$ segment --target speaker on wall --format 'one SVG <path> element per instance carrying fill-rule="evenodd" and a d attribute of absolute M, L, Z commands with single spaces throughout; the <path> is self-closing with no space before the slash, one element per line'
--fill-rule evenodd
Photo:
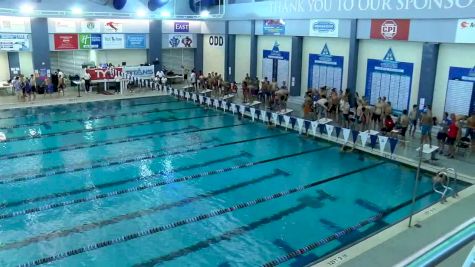
<path fill-rule="evenodd" d="M 113 0 L 113 7 L 118 10 L 121 10 L 126 5 L 127 1 L 128 0 Z"/>
<path fill-rule="evenodd" d="M 203 10 L 206 10 L 216 5 L 219 5 L 220 0 L 189 0 L 189 4 L 190 8 L 193 12 L 197 13 Z"/>
<path fill-rule="evenodd" d="M 167 4 L 168 4 L 169 0 L 149 0 L 148 5 L 149 10 L 151 11 L 155 11 L 155 10 L 164 6 Z"/>

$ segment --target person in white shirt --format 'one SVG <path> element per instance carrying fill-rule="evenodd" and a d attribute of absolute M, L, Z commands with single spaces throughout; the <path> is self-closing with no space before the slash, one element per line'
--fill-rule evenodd
<path fill-rule="evenodd" d="M 90 89 L 90 84 L 91 78 L 90 74 L 86 71 L 83 78 L 85 82 L 85 87 L 86 93 L 89 93 Z"/>
<path fill-rule="evenodd" d="M 196 90 L 196 74 L 194 70 L 192 70 L 192 72 L 190 76 L 190 81 L 194 89 Z"/>
<path fill-rule="evenodd" d="M 163 71 L 161 70 L 157 71 L 157 72 L 156 76 L 160 79 L 164 77 L 165 76 Z"/>
<path fill-rule="evenodd" d="M 164 88 L 166 88 L 167 84 L 167 77 L 165 76 L 164 75 L 161 79 L 161 83 Z"/>

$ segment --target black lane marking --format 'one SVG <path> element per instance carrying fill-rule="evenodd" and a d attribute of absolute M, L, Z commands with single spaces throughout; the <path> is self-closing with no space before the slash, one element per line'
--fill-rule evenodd
<path fill-rule="evenodd" d="M 192 106 L 194 107 L 187 107 L 164 109 L 158 109 L 156 108 L 151 110 L 147 110 L 134 112 L 130 112 L 114 114 L 91 116 L 85 118 L 65 119 L 51 121 L 47 121 L 30 123 L 25 123 L 0 127 L 0 130 L 11 129 L 23 128 L 24 127 L 43 126 L 50 129 L 52 124 L 64 123 L 75 122 L 80 122 L 82 123 L 86 121 L 94 120 L 107 119 L 105 118 L 115 119 L 121 117 L 135 116 L 140 115 L 156 113 L 178 111 L 180 110 L 197 109 L 201 107 Z"/>
<path fill-rule="evenodd" d="M 388 209 L 378 214 L 360 222 L 356 225 L 342 230 L 308 245 L 302 248 L 293 251 L 283 256 L 277 258 L 262 265 L 262 267 L 273 267 L 281 264 L 306 253 L 330 242 L 343 237 L 371 223 L 375 223 L 390 214 L 411 204 L 413 200 L 408 200 L 398 205 Z M 434 193 L 431 190 L 415 198 L 419 200 Z"/>
<path fill-rule="evenodd" d="M 139 126 L 155 124 L 158 122 L 162 122 L 162 123 L 179 121 L 186 120 L 201 118 L 212 117 L 221 117 L 225 115 L 216 113 L 211 115 L 183 118 L 177 118 L 171 119 L 159 118 L 151 120 L 138 122 L 119 124 L 111 126 L 105 126 L 99 127 L 92 129 L 86 129 L 74 130 L 63 132 L 51 133 L 33 136 L 27 136 L 10 138 L 2 142 L 7 143 L 20 141 L 27 140 L 40 139 L 48 137 L 59 136 L 63 136 L 73 134 L 92 132 L 115 129 L 126 128 L 133 126 Z"/>
<path fill-rule="evenodd" d="M 160 171 L 155 173 L 151 175 L 143 176 L 139 176 L 122 180 L 90 186 L 80 189 L 64 192 L 47 195 L 30 199 L 21 200 L 12 202 L 2 203 L 0 204 L 0 208 L 12 207 L 24 204 L 28 204 L 40 201 L 56 198 L 78 194 L 96 190 L 99 189 L 103 189 L 124 184 L 138 181 L 148 179 L 154 177 L 158 175 L 164 175 L 197 168 L 207 166 L 207 165 L 222 162 L 227 158 L 220 158 L 220 159 L 208 161 L 207 162 L 190 165 L 174 169 L 170 171 Z M 193 152 L 197 151 L 201 151 L 212 148 L 221 147 L 242 143 L 272 138 L 289 134 L 287 133 L 280 134 L 256 138 L 237 141 L 210 146 L 205 148 L 191 149 L 183 151 L 178 151 L 167 153 L 165 153 L 161 156 L 166 156 L 175 155 Z M 241 153 L 241 155 L 248 155 L 250 154 Z"/>
<path fill-rule="evenodd" d="M 87 197 L 66 201 L 53 203 L 41 206 L 9 213 L 0 214 L 0 220 L 2 220 L 14 217 L 38 212 L 55 208 L 93 201 L 121 195 L 133 192 L 141 191 L 152 188 L 159 187 L 170 184 L 183 182 L 208 176 L 232 171 L 258 165 L 277 160 L 301 155 L 315 152 L 333 147 L 334 146 L 328 146 L 326 147 L 318 148 L 301 152 L 278 157 L 254 162 L 252 162 L 216 170 L 185 176 L 179 178 L 166 180 L 133 187 L 111 192 L 99 194 Z M 184 168 L 197 167 L 201 167 L 203 164 L 195 164 L 197 165 L 184 167 Z M 153 175 L 147 178 L 155 178 L 162 175 Z M 248 152 L 241 152 L 240 156 L 244 153 Z M 170 173 L 161 171 L 166 174 Z M 216 160 L 218 163 L 220 160 Z"/>
<path fill-rule="evenodd" d="M 76 109 L 71 109 L 60 111 L 41 112 L 32 114 L 28 114 L 15 116 L 4 117 L 0 117 L 0 120 L 5 119 L 23 118 L 28 117 L 33 117 L 45 115 L 66 114 L 71 112 L 75 112 L 79 111 L 80 112 L 84 111 L 91 112 L 100 112 L 108 110 L 110 108 L 118 107 L 119 108 L 126 107 L 130 107 L 150 105 L 169 103 L 182 102 L 177 100 L 173 100 L 171 101 L 167 101 L 144 103 L 140 103 L 128 105 L 121 106 L 120 104 L 108 106 L 100 108 L 96 108 L 88 109 L 86 105 Z M 48 107 L 66 106 L 71 105 L 78 105 L 81 103 L 66 103 L 68 104 L 49 105 Z M 106 102 L 112 100 L 106 100 L 104 101 L 96 101 L 90 103 Z M 11 109 L 1 109 L 0 112 L 4 111 L 8 111 Z M 26 109 L 25 108 L 18 108 L 13 109 Z M 47 107 L 40 107 L 45 108 Z"/>
<path fill-rule="evenodd" d="M 264 225 L 269 224 L 298 212 L 308 207 L 316 209 L 323 207 L 325 200 L 334 200 L 334 198 L 328 198 L 326 193 L 321 190 L 317 190 L 317 196 L 309 196 L 298 199 L 299 204 L 289 208 L 279 211 L 279 212 L 242 226 L 233 229 L 216 236 L 203 240 L 192 245 L 155 258 L 151 259 L 139 264 L 133 265 L 133 267 L 145 267 L 152 266 L 176 259 L 209 247 L 225 240 L 229 240 L 237 236 L 239 236 L 256 229 Z"/>
<path fill-rule="evenodd" d="M 35 266 L 52 262 L 72 256 L 76 255 L 121 243 L 127 242 L 139 238 L 159 233 L 185 225 L 198 222 L 238 210 L 246 208 L 272 200 L 280 198 L 326 183 L 354 173 L 379 166 L 387 162 L 380 162 L 363 168 L 315 182 L 270 195 L 253 200 L 245 202 L 226 208 L 219 209 L 214 211 L 160 226 L 155 227 L 144 230 L 93 244 L 64 252 L 51 256 L 43 258 L 20 265 L 22 267 L 26 267 Z"/>
<path fill-rule="evenodd" d="M 291 175 L 279 169 L 275 169 L 272 173 L 247 181 L 205 193 L 190 197 L 174 202 L 153 207 L 147 209 L 121 215 L 108 219 L 100 221 L 87 223 L 82 225 L 67 229 L 52 232 L 37 236 L 31 237 L 27 239 L 6 244 L 0 245 L 0 251 L 12 249 L 16 249 L 35 243 L 43 241 L 48 241 L 57 238 L 67 236 L 74 233 L 80 233 L 103 227 L 125 221 L 141 217 L 165 210 L 186 205 L 194 202 L 226 193 L 251 185 L 280 176 L 288 176 Z"/>
<path fill-rule="evenodd" d="M 189 126 L 179 129 L 150 133 L 151 134 L 136 135 L 131 137 L 119 138 L 104 141 L 100 141 L 93 143 L 86 143 L 57 147 L 56 148 L 39 150 L 34 151 L 22 152 L 4 155 L 5 156 L 0 156 L 0 160 L 9 159 L 13 159 L 22 157 L 26 157 L 39 155 L 43 155 L 58 152 L 72 151 L 85 148 L 89 148 L 108 145 L 133 142 L 138 141 L 152 139 L 157 137 L 161 137 L 172 136 L 190 133 L 219 129 L 233 127 L 248 124 L 250 123 L 241 123 L 239 124 L 235 124 L 223 126 L 207 128 L 198 128 L 194 126 Z M 189 129 L 193 130 L 187 131 Z"/>

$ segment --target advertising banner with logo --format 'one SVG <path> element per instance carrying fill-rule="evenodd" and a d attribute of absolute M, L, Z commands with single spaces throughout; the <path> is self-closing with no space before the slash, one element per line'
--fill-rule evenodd
<path fill-rule="evenodd" d="M 455 42 L 460 43 L 475 43 L 475 19 L 459 19 L 458 22 L 456 34 L 456 38 Z"/>
<path fill-rule="evenodd" d="M 124 34 L 103 34 L 102 37 L 102 48 L 105 49 L 121 49 L 125 48 L 125 41 Z"/>
<path fill-rule="evenodd" d="M 105 80 L 114 79 L 116 74 L 122 73 L 123 70 L 122 67 L 114 67 L 112 68 L 103 68 L 87 69 L 86 72 L 90 74 L 91 78 L 91 80 Z"/>
<path fill-rule="evenodd" d="M 310 25 L 309 34 L 310 36 L 327 37 L 338 37 L 339 29 L 339 20 L 327 19 L 317 19 L 313 20 L 310 20 Z"/>
<path fill-rule="evenodd" d="M 168 43 L 170 48 L 191 48 L 195 47 L 192 45 L 194 44 L 193 35 L 189 34 L 169 34 L 169 41 Z"/>
<path fill-rule="evenodd" d="M 54 46 L 55 50 L 77 50 L 79 46 L 78 43 L 78 35 L 76 34 L 54 34 Z"/>
<path fill-rule="evenodd" d="M 190 31 L 190 23 L 188 22 L 174 22 L 174 32 L 186 33 Z"/>
<path fill-rule="evenodd" d="M 124 67 L 124 71 L 128 74 L 135 76 L 133 77 L 144 78 L 153 78 L 154 76 L 154 67 L 153 65 L 151 66 L 128 66 Z"/>
<path fill-rule="evenodd" d="M 102 38 L 101 34 L 79 34 L 79 48 L 82 49 L 101 49 L 102 47 Z"/>
<path fill-rule="evenodd" d="M 146 35 L 144 34 L 127 34 L 126 37 L 126 48 L 133 49 L 145 49 L 146 47 Z"/>
<path fill-rule="evenodd" d="M 0 18 L 0 32 L 12 32 L 21 33 L 26 32 L 26 21 L 23 20 L 19 18 L 2 18 L 4 17 Z"/>
<path fill-rule="evenodd" d="M 103 22 L 103 26 L 104 32 L 109 33 L 122 33 L 123 31 L 123 25 L 122 23 L 110 20 L 108 20 Z"/>
<path fill-rule="evenodd" d="M 263 23 L 263 34 L 266 35 L 284 35 L 285 33 L 285 23 L 281 20 L 264 20 Z"/>
<path fill-rule="evenodd" d="M 100 33 L 100 23 L 96 21 L 81 21 L 81 33 Z"/>
<path fill-rule="evenodd" d="M 54 22 L 55 32 L 60 33 L 75 33 L 77 32 L 76 21 L 72 20 L 54 20 Z"/>
<path fill-rule="evenodd" d="M 370 38 L 373 39 L 399 40 L 409 40 L 410 20 L 404 20 L 394 19 L 389 20 L 379 19 L 377 20 L 371 20 L 371 31 Z"/>
<path fill-rule="evenodd" d="M 0 50 L 5 51 L 31 51 L 30 44 L 30 36 L 27 34 L 0 34 Z"/>

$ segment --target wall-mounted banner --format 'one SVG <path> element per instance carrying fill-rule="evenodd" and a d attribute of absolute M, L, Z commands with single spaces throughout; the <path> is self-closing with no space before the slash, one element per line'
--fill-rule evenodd
<path fill-rule="evenodd" d="M 26 32 L 26 24 L 27 22 L 21 18 L 12 18 L 14 17 L 6 18 L 2 17 L 1 19 L 0 17 L 0 32 L 10 32 L 21 33 Z"/>
<path fill-rule="evenodd" d="M 193 36 L 190 34 L 169 34 L 169 47 L 172 48 L 192 48 L 193 42 Z"/>
<path fill-rule="evenodd" d="M 54 25 L 56 34 L 57 33 L 77 33 L 76 21 L 72 20 L 54 20 Z"/>
<path fill-rule="evenodd" d="M 81 33 L 100 33 L 100 22 L 96 21 L 81 21 Z"/>
<path fill-rule="evenodd" d="M 475 43 L 475 19 L 459 19 L 458 22 L 455 42 L 460 43 Z"/>
<path fill-rule="evenodd" d="M 445 111 L 449 113 L 453 113 L 459 115 L 469 115 L 475 113 L 475 66 L 472 68 L 450 67 L 445 106 Z"/>
<path fill-rule="evenodd" d="M 31 51 L 30 44 L 30 36 L 27 34 L 0 34 L 0 50 L 5 51 Z"/>
<path fill-rule="evenodd" d="M 116 74 L 120 74 L 123 71 L 122 67 L 114 67 L 112 68 L 103 68 L 87 69 L 86 72 L 90 74 L 91 78 L 91 80 L 107 80 L 114 79 Z"/>
<path fill-rule="evenodd" d="M 285 33 L 285 22 L 281 20 L 264 20 L 263 23 L 263 34 L 266 35 L 284 35 Z"/>
<path fill-rule="evenodd" d="M 313 20 L 310 20 L 310 25 L 309 34 L 310 36 L 327 37 L 338 37 L 339 25 L 339 20 L 329 19 L 317 19 Z"/>
<path fill-rule="evenodd" d="M 281 86 L 283 82 L 286 82 L 287 86 L 289 86 L 288 80 L 289 78 L 289 65 L 290 53 L 285 51 L 280 51 L 279 46 L 280 44 L 276 41 L 273 46 L 272 50 L 263 50 L 262 74 L 262 78 L 267 77 L 269 81 L 276 80 L 279 86 Z"/>
<path fill-rule="evenodd" d="M 309 61 L 308 84 L 308 88 L 316 89 L 323 86 L 327 86 L 331 88 L 335 88 L 338 90 L 342 89 L 343 66 L 344 62 L 344 56 L 332 56 L 326 43 L 324 47 L 320 54 L 309 54 Z"/>
<path fill-rule="evenodd" d="M 142 78 L 153 78 L 155 74 L 154 71 L 154 67 L 153 65 L 151 66 L 128 66 L 124 67 L 124 71 L 128 74 L 129 74 L 135 77 Z"/>
<path fill-rule="evenodd" d="M 387 101 L 391 102 L 393 109 L 400 111 L 408 109 L 410 97 L 414 64 L 406 62 L 397 62 L 391 47 L 386 54 L 383 60 L 373 59 L 368 59 L 367 64 L 367 71 L 365 96 L 369 97 L 370 103 L 373 105 L 377 103 L 379 97 L 386 97 Z"/>
<path fill-rule="evenodd" d="M 145 49 L 146 47 L 146 35 L 144 34 L 127 34 L 126 37 L 126 48 L 133 49 Z"/>
<path fill-rule="evenodd" d="M 102 47 L 102 38 L 101 34 L 79 34 L 79 49 L 101 49 Z"/>
<path fill-rule="evenodd" d="M 376 20 L 371 20 L 371 31 L 370 38 L 373 39 L 399 40 L 409 40 L 410 20 L 401 20 L 397 19 L 391 20 L 378 19 Z"/>
<path fill-rule="evenodd" d="M 190 23 L 188 22 L 174 22 L 174 32 L 186 33 L 190 31 Z"/>
<path fill-rule="evenodd" d="M 76 34 L 54 34 L 54 49 L 57 50 L 77 50 L 78 48 L 78 35 Z"/>
<path fill-rule="evenodd" d="M 208 42 L 210 46 L 223 47 L 224 47 L 224 36 L 220 35 L 212 35 L 208 38 Z"/>
<path fill-rule="evenodd" d="M 111 20 L 108 20 L 103 22 L 103 26 L 104 32 L 109 33 L 119 33 L 123 32 L 123 25 L 122 23 Z"/>
<path fill-rule="evenodd" d="M 103 34 L 102 37 L 102 45 L 103 49 L 121 49 L 125 48 L 125 40 L 124 34 Z"/>

